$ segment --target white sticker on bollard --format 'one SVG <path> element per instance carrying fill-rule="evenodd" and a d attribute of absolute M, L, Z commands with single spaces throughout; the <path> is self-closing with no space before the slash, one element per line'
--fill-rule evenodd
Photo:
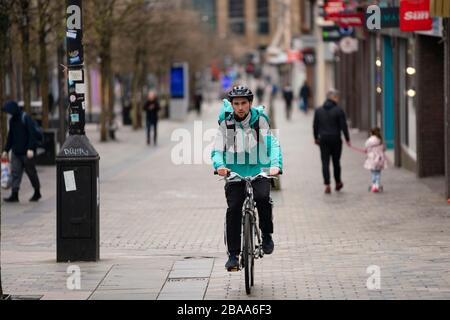
<path fill-rule="evenodd" d="M 74 172 L 73 170 L 69 171 L 64 171 L 64 180 L 65 184 L 66 192 L 75 191 L 77 190 L 76 185 L 75 179 Z"/>

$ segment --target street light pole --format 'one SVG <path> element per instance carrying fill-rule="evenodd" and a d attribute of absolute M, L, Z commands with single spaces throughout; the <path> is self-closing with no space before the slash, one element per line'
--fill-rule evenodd
<path fill-rule="evenodd" d="M 89 141 L 85 134 L 85 117 L 86 101 L 85 97 L 86 89 L 85 83 L 82 18 L 82 0 L 67 0 L 66 16 L 67 76 L 69 107 L 69 134 L 56 159 L 57 163 L 57 262 L 78 261 L 97 261 L 99 257 L 99 206 L 100 202 L 99 193 L 99 155 Z"/>

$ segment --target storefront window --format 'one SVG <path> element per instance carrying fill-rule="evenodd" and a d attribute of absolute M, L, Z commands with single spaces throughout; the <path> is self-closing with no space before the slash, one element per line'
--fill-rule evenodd
<path fill-rule="evenodd" d="M 404 63 L 401 63 L 401 74 L 404 79 L 401 84 L 401 89 L 402 95 L 400 100 L 401 108 L 401 140 L 403 145 L 412 157 L 416 157 L 417 140 L 416 123 L 416 80 L 415 47 L 415 38 L 411 38 L 404 42 Z"/>

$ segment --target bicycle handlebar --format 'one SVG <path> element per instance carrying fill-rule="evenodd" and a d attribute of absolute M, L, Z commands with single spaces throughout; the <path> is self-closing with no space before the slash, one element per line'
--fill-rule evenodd
<path fill-rule="evenodd" d="M 230 180 L 237 177 L 240 180 L 245 180 L 248 178 L 252 181 L 259 177 L 263 177 L 269 179 L 277 179 L 277 177 L 275 176 L 269 176 L 266 172 L 262 172 L 256 175 L 251 177 L 244 177 L 240 175 L 237 173 L 229 171 L 227 177 L 224 177 L 224 179 Z M 214 172 L 214 175 L 218 175 L 218 171 L 216 169 Z M 281 175 L 281 172 L 280 173 Z"/>

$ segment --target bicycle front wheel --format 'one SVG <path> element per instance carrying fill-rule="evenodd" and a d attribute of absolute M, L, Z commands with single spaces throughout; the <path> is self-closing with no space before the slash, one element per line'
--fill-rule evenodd
<path fill-rule="evenodd" d="M 253 225 L 251 221 L 251 214 L 247 213 L 244 220 L 244 250 L 243 254 L 244 258 L 244 265 L 245 283 L 246 293 L 249 294 L 251 293 L 251 286 L 253 286 L 253 280 L 254 276 L 253 272 L 254 260 L 253 262 L 254 257 L 253 253 L 254 249 L 253 242 Z"/>

